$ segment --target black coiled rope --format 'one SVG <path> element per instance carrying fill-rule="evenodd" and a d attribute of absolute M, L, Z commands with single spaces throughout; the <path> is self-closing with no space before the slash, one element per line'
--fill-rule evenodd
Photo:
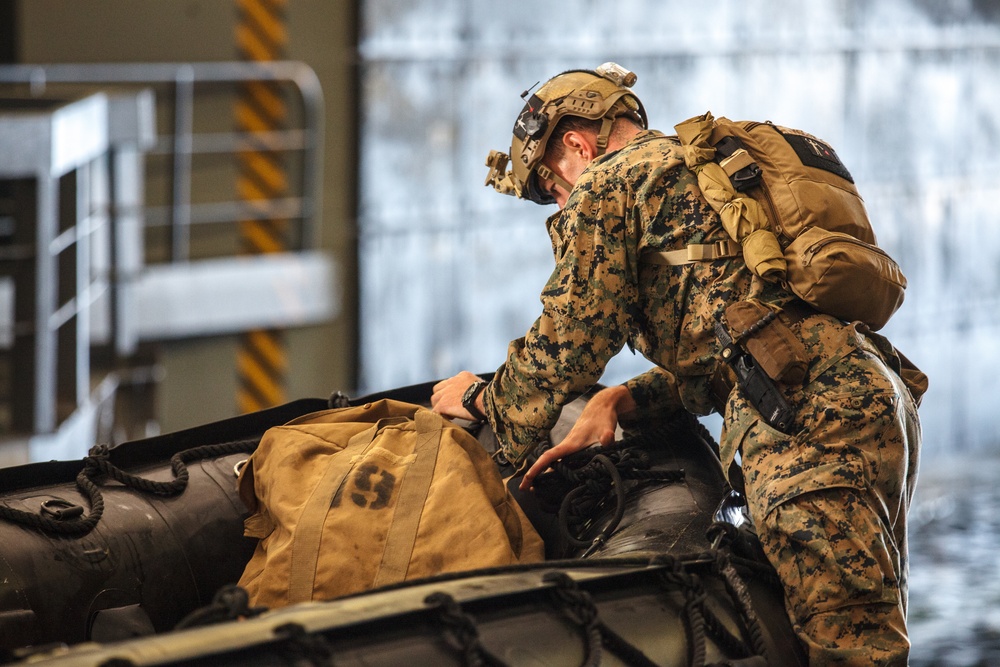
<path fill-rule="evenodd" d="M 39 512 L 35 513 L 17 509 L 0 503 L 0 519 L 45 532 L 66 536 L 79 536 L 87 534 L 96 527 L 102 516 L 105 508 L 104 500 L 97 480 L 103 477 L 114 479 L 126 487 L 145 493 L 162 496 L 177 496 L 185 490 L 189 482 L 188 464 L 197 460 L 254 451 L 260 440 L 255 438 L 225 443 L 199 446 L 176 453 L 169 459 L 174 479 L 164 482 L 151 480 L 125 472 L 110 462 L 109 449 L 105 446 L 96 446 L 83 461 L 83 467 L 74 479 L 77 487 L 86 498 L 90 508 L 89 514 L 84 512 L 82 507 L 63 501 L 43 503 Z"/>
<path fill-rule="evenodd" d="M 612 447 L 584 450 L 555 463 L 551 471 L 539 476 L 535 482 L 536 494 L 543 508 L 557 514 L 559 527 L 563 537 L 570 546 L 589 549 L 584 555 L 589 555 L 607 540 L 617 528 L 625 513 L 626 495 L 625 482 L 642 483 L 648 482 L 675 483 L 685 479 L 685 470 L 652 470 L 646 447 L 661 441 L 664 436 L 663 431 L 654 431 L 621 441 Z M 604 526 L 595 537 L 588 539 L 583 537 L 598 514 L 613 499 L 614 511 Z"/>

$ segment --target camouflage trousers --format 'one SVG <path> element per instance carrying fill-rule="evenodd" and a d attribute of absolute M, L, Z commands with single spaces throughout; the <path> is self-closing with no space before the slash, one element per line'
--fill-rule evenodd
<path fill-rule="evenodd" d="M 808 652 L 811 665 L 907 665 L 909 642 L 906 626 L 907 568 L 906 516 L 915 483 L 920 435 L 916 407 L 906 387 L 863 336 L 852 331 L 858 344 L 832 363 L 791 398 L 798 410 L 797 432 L 790 436 L 770 428 L 736 390 L 729 399 L 723 445 L 724 460 L 740 450 L 747 500 L 764 550 L 785 586 L 787 612 L 795 630 Z"/>

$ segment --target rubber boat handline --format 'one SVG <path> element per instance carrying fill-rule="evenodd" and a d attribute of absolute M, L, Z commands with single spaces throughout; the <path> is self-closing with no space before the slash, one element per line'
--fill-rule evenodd
<path fill-rule="evenodd" d="M 62 649 L 50 649 L 49 655 L 58 666 L 61 657 L 84 659 L 92 650 L 102 665 L 150 665 L 169 660 L 171 665 L 201 654 L 273 646 L 310 637 L 325 643 L 325 634 L 334 633 L 330 640 L 378 631 L 380 627 L 415 624 L 421 619 L 433 621 L 438 614 L 447 613 L 441 603 L 452 601 L 470 623 L 498 608 L 515 608 L 536 602 L 556 606 L 567 604 L 563 591 L 567 585 L 580 591 L 587 598 L 611 595 L 626 588 L 635 586 L 685 597 L 686 623 L 693 631 L 695 641 L 709 637 L 725 642 L 731 652 L 760 652 L 758 621 L 751 610 L 744 617 L 743 639 L 732 634 L 707 607 L 697 608 L 705 593 L 699 590 L 699 576 L 708 573 L 719 561 L 721 552 L 707 552 L 686 557 L 667 557 L 660 563 L 638 558 L 574 559 L 476 570 L 409 581 L 345 597 L 330 602 L 316 601 L 269 611 L 238 621 L 235 633 L 219 633 L 218 623 L 175 630 L 186 638 L 173 649 L 166 644 L 170 636 L 163 634 L 106 647 L 83 644 L 64 654 Z M 603 622 L 595 608 L 587 610 L 589 618 L 574 618 L 572 599 L 566 614 L 586 640 L 586 630 L 597 622 Z M 411 602 L 397 603 L 390 614 L 378 605 L 379 598 L 403 591 L 418 593 Z M 333 603 L 343 607 L 348 618 L 332 617 L 322 608 Z M 501 589 L 484 589 L 477 582 L 491 578 Z M 371 601 L 367 608 L 352 608 L 352 602 Z M 509 577 L 514 577 L 507 590 L 501 588 Z M 44 655 L 40 653 L 30 656 L 37 660 Z M 538 575 L 525 579 L 522 575 Z"/>

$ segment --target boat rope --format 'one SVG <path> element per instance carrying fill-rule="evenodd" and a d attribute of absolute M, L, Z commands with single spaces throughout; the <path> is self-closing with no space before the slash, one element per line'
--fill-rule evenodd
<path fill-rule="evenodd" d="M 304 662 L 315 667 L 334 667 L 333 650 L 330 644 L 323 635 L 315 632 L 310 632 L 301 624 L 291 622 L 275 627 L 273 631 L 276 638 L 284 642 L 285 649 L 293 664 L 300 664 Z"/>
<path fill-rule="evenodd" d="M 62 535 L 80 535 L 88 533 L 97 525 L 104 511 L 104 501 L 99 489 L 89 476 L 97 470 L 88 462 L 89 456 L 84 462 L 84 467 L 77 475 L 75 481 L 80 492 L 86 497 L 90 507 L 90 513 L 85 515 L 81 506 L 58 499 L 49 500 L 41 503 L 39 512 L 35 513 L 17 509 L 5 504 L 0 504 L 0 518 L 25 526 Z"/>
<path fill-rule="evenodd" d="M 227 443 L 204 445 L 177 452 L 169 460 L 174 479 L 167 482 L 152 480 L 128 473 L 111 463 L 106 446 L 99 446 L 92 450 L 91 458 L 99 471 L 126 486 L 135 490 L 161 496 L 174 496 L 183 492 L 189 483 L 189 473 L 187 464 L 197 460 L 219 457 L 237 453 L 253 451 L 259 442 L 257 439 L 253 439 Z"/>
<path fill-rule="evenodd" d="M 559 525 L 564 537 L 570 545 L 577 547 L 587 547 L 603 544 L 618 526 L 625 510 L 625 492 L 622 482 L 622 475 L 615 463 L 607 455 L 597 454 L 593 458 L 590 465 L 584 467 L 568 478 L 581 484 L 565 495 L 558 512 Z M 593 517 L 607 496 L 609 491 L 613 491 L 615 500 L 615 512 L 596 539 L 590 541 L 582 540 L 573 535 L 572 527 L 582 525 Z"/>
<path fill-rule="evenodd" d="M 728 555 L 722 549 L 714 549 L 701 555 L 700 559 L 707 559 L 711 564 L 711 571 L 722 578 L 734 607 L 742 637 L 734 636 L 718 616 L 705 603 L 707 595 L 700 577 L 695 572 L 690 572 L 683 560 L 667 555 L 656 556 L 649 563 L 663 567 L 658 576 L 659 582 L 667 590 L 680 590 L 685 599 L 684 620 L 689 650 L 689 664 L 695 667 L 705 667 L 706 643 L 709 638 L 726 654 L 740 660 L 747 660 L 746 664 L 767 664 L 767 651 L 762 625 L 753 608 L 751 599 L 743 581 Z"/>
<path fill-rule="evenodd" d="M 424 602 L 436 612 L 436 618 L 447 636 L 460 652 L 467 667 L 506 667 L 505 663 L 487 650 L 481 643 L 475 620 L 472 616 L 463 611 L 460 605 L 452 596 L 442 592 L 436 592 L 426 597 Z"/>
<path fill-rule="evenodd" d="M 450 573 L 400 582 L 377 589 L 383 592 L 472 577 L 522 573 L 543 570 L 541 581 L 549 586 L 548 595 L 553 607 L 582 631 L 584 642 L 584 667 L 600 666 L 604 650 L 617 656 L 622 663 L 635 667 L 653 667 L 657 665 L 644 652 L 605 623 L 601 617 L 594 594 L 584 588 L 591 580 L 578 582 L 560 568 L 639 568 L 636 573 L 646 581 L 670 593 L 680 593 L 684 600 L 680 615 L 688 648 L 688 665 L 695 667 L 764 667 L 768 664 L 763 627 L 755 613 L 743 577 L 757 577 L 759 564 L 728 554 L 724 543 L 720 548 L 678 556 L 663 554 L 650 558 L 575 559 L 521 564 Z M 483 645 L 477 619 L 447 592 L 439 591 L 424 597 L 424 604 L 442 631 L 447 644 L 453 648 L 466 667 L 508 667 L 506 663 Z M 316 632 L 308 632 L 300 625 L 290 623 L 275 629 L 276 636 L 285 641 L 298 659 L 314 665 L 332 665 L 338 640 Z M 182 620 L 176 629 L 228 620 L 227 613 L 237 618 L 256 616 L 265 608 L 244 608 L 245 594 L 220 597 L 221 590 L 212 604 Z M 734 613 L 729 617 L 746 639 L 734 635 L 716 613 L 722 608 L 708 602 L 709 595 L 699 573 L 717 575 L 723 579 Z M 727 658 L 711 665 L 706 664 L 709 639 Z M 497 619 L 492 615 L 486 621 L 487 625 Z"/>
<path fill-rule="evenodd" d="M 688 664 L 692 667 L 704 667 L 706 655 L 706 637 L 704 613 L 707 595 L 697 575 L 688 571 L 680 560 L 667 556 L 656 556 L 650 563 L 665 566 L 657 577 L 662 587 L 668 590 L 680 590 L 685 600 L 683 618 L 688 648 Z"/>
<path fill-rule="evenodd" d="M 753 603 L 745 584 L 724 551 L 716 551 L 715 571 L 723 578 L 730 596 L 736 606 L 743 631 L 749 637 L 752 654 L 767 658 L 767 652 L 762 625 L 753 607 Z"/>
<path fill-rule="evenodd" d="M 214 595 L 212 602 L 191 612 L 177 623 L 173 630 L 178 630 L 209 625 L 257 616 L 266 611 L 267 607 L 249 607 L 249 592 L 237 585 L 229 585 L 221 587 Z"/>
<path fill-rule="evenodd" d="M 583 450 L 553 464 L 552 471 L 541 474 L 535 481 L 535 493 L 543 510 L 557 514 L 559 529 L 567 543 L 573 547 L 589 549 L 585 555 L 589 555 L 606 541 L 617 528 L 625 512 L 626 496 L 625 482 L 643 483 L 647 482 L 676 483 L 685 480 L 684 469 L 660 470 L 651 469 L 649 456 L 645 448 L 662 440 L 665 436 L 663 428 L 622 440 L 610 447 Z M 587 539 L 583 537 L 602 508 L 609 504 L 609 498 L 613 498 L 615 505 L 611 517 L 595 537 Z"/>
<path fill-rule="evenodd" d="M 607 648 L 629 665 L 636 667 L 657 667 L 654 663 L 640 650 L 622 637 L 600 619 L 598 610 L 592 596 L 587 591 L 580 589 L 576 582 L 564 572 L 555 571 L 545 574 L 542 581 L 555 585 L 551 592 L 553 601 L 563 614 L 582 629 L 586 636 L 585 659 L 582 667 L 590 667 L 600 665 L 602 648 Z"/>
<path fill-rule="evenodd" d="M 543 581 L 555 584 L 551 592 L 551 596 L 562 613 L 582 629 L 585 636 L 585 657 L 581 667 L 597 667 L 601 662 L 602 642 L 597 609 L 590 594 L 578 588 L 573 580 L 563 572 L 551 572 L 543 576 Z"/>
<path fill-rule="evenodd" d="M 74 479 L 77 487 L 91 508 L 88 514 L 81 505 L 55 498 L 42 502 L 38 512 L 31 512 L 0 504 L 0 519 L 42 531 L 65 536 L 80 536 L 89 533 L 99 523 L 105 508 L 105 503 L 97 480 L 102 477 L 112 478 L 127 487 L 141 492 L 164 496 L 174 496 L 183 492 L 189 483 L 187 464 L 202 459 L 252 451 L 257 447 L 259 440 L 257 438 L 195 447 L 174 454 L 170 460 L 174 480 L 166 482 L 151 480 L 125 472 L 110 462 L 110 450 L 105 446 L 94 447 L 88 456 L 83 459 L 83 467 Z"/>

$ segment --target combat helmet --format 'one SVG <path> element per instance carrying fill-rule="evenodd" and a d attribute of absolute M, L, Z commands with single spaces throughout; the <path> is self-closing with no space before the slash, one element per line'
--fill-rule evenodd
<path fill-rule="evenodd" d="M 485 184 L 491 185 L 500 193 L 512 195 L 541 204 L 554 203 L 554 198 L 540 187 L 538 179 L 542 178 L 555 181 L 569 190 L 571 186 L 541 163 L 548 140 L 561 118 L 568 115 L 592 120 L 603 119 L 597 141 L 598 155 L 604 154 L 613 123 L 618 116 L 626 115 L 637 121 L 644 128 L 648 127 L 648 120 L 641 102 L 630 89 L 637 79 L 635 74 L 615 63 L 608 62 L 593 70 L 569 70 L 550 79 L 527 100 L 514 125 L 512 142 L 509 154 L 494 150 L 490 152 L 486 164 L 490 169 Z M 529 94 L 526 90 L 522 98 Z"/>

